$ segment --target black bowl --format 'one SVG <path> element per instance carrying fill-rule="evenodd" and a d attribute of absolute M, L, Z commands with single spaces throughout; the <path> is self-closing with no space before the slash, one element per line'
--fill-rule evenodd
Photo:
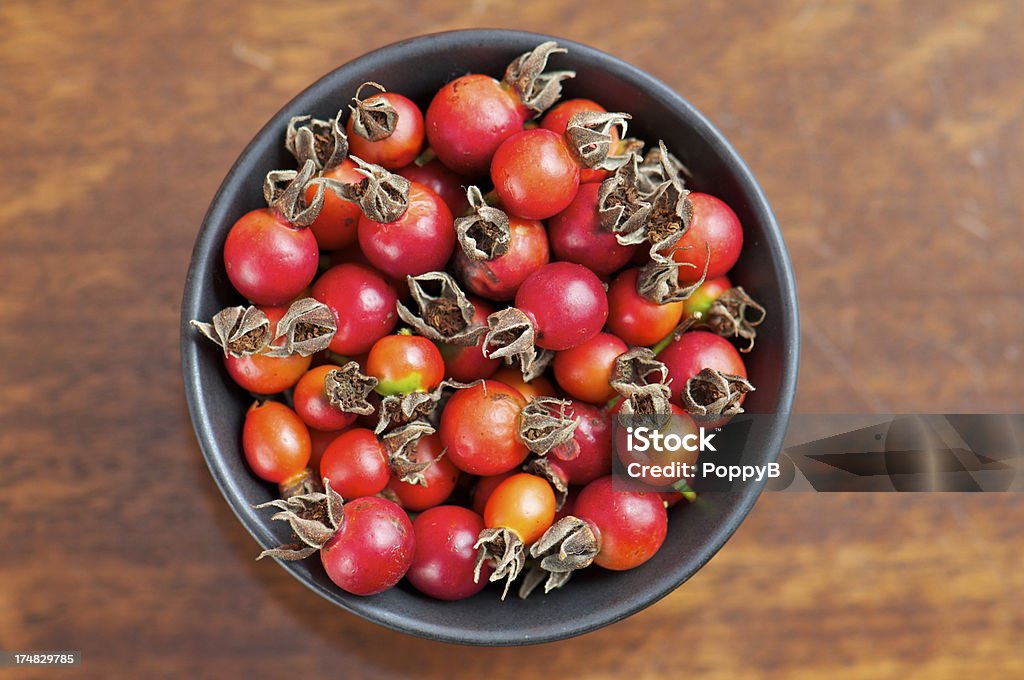
<path fill-rule="evenodd" d="M 262 206 L 261 180 L 268 170 L 295 166 L 282 144 L 286 125 L 291 116 L 310 113 L 325 119 L 349 102 L 359 84 L 370 79 L 412 98 L 424 107 L 440 84 L 471 71 L 500 76 L 509 60 L 552 37 L 506 30 L 466 30 L 424 36 L 387 46 L 341 66 L 295 97 L 255 136 L 224 180 L 199 231 L 185 285 L 181 319 L 183 372 L 188 403 L 200 446 L 216 482 L 237 516 L 262 547 L 271 547 L 288 539 L 287 527 L 251 506 L 269 500 L 275 490 L 250 474 L 241 453 L 240 435 L 245 411 L 251 399 L 228 378 L 217 348 L 189 328 L 188 319 L 207 319 L 222 307 L 241 303 L 225 275 L 221 247 L 233 222 L 247 211 Z M 773 463 L 780 451 L 795 390 L 798 359 L 798 320 L 795 283 L 780 230 L 759 185 L 730 144 L 695 108 L 668 87 L 637 68 L 592 47 L 558 39 L 570 52 L 552 58 L 552 68 L 577 70 L 577 78 L 566 82 L 565 97 L 592 97 L 609 109 L 631 112 L 630 133 L 654 144 L 660 137 L 694 174 L 690 187 L 718 195 L 736 211 L 745 229 L 745 247 L 731 278 L 767 307 L 769 319 L 760 327 L 756 350 L 747 357 L 749 376 L 758 389 L 746 401 L 748 411 L 780 414 L 761 423 L 752 433 L 745 462 Z M 450 603 L 432 600 L 404 584 L 376 596 L 362 598 L 345 593 L 330 583 L 318 559 L 281 564 L 301 583 L 350 612 L 387 627 L 436 640 L 479 645 L 522 645 L 566 638 L 597 629 L 647 607 L 686 581 L 720 549 L 750 510 L 763 486 L 756 484 L 672 510 L 666 542 L 653 559 L 635 570 L 613 574 L 594 567 L 576 575 L 567 588 L 521 601 L 513 596 L 503 603 L 493 587 L 465 601 Z"/>

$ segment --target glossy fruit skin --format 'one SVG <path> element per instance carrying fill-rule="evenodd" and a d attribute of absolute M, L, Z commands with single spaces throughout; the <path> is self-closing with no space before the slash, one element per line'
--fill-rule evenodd
<path fill-rule="evenodd" d="M 325 189 L 323 206 L 317 219 L 308 227 L 313 233 L 321 250 L 334 250 L 348 247 L 356 242 L 358 222 L 362 214 L 358 205 L 342 198 L 333 191 Z M 322 176 L 346 183 L 358 183 L 365 177 L 356 171 L 357 165 L 347 157 L 342 163 L 323 172 Z M 316 187 L 310 185 L 304 195 L 308 204 L 316 194 Z"/>
<path fill-rule="evenodd" d="M 263 403 L 255 402 L 246 413 L 242 436 L 243 451 L 250 469 L 260 478 L 266 481 L 280 484 L 303 472 L 307 465 L 310 457 L 311 444 L 308 430 L 296 413 L 283 404 L 268 401 Z"/>
<path fill-rule="evenodd" d="M 465 187 L 468 183 L 460 175 L 456 174 L 435 158 L 422 166 L 412 163 L 397 170 L 397 174 L 422 185 L 433 191 L 445 202 L 454 217 L 463 216 L 468 206 Z"/>
<path fill-rule="evenodd" d="M 501 364 L 500 360 L 483 357 L 482 351 L 484 336 L 481 336 L 475 345 L 457 345 L 436 343 L 444 362 L 446 378 L 463 382 L 469 382 L 490 377 L 497 371 Z M 469 297 L 475 311 L 470 324 L 486 326 L 486 317 L 494 311 L 494 307 L 478 297 Z"/>
<path fill-rule="evenodd" d="M 393 92 L 385 92 L 368 97 L 363 101 L 370 102 L 384 100 L 394 108 L 398 115 L 395 128 L 391 135 L 378 141 L 371 141 L 355 133 L 352 116 L 350 116 L 346 128 L 349 144 L 349 153 L 367 162 L 379 165 L 389 170 L 395 170 L 411 163 L 419 154 L 422 147 L 425 133 L 423 116 L 416 104 L 404 96 Z"/>
<path fill-rule="evenodd" d="M 722 276 L 707 280 L 694 291 L 688 299 L 683 302 L 684 308 L 684 316 L 688 318 L 698 312 L 705 316 L 714 302 L 723 292 L 733 287 L 728 277 Z"/>
<path fill-rule="evenodd" d="M 322 548 L 320 554 L 325 570 L 331 581 L 347 592 L 363 596 L 376 594 L 393 586 L 405 575 L 412 563 L 415 551 L 415 538 L 412 524 L 404 511 L 393 502 L 375 496 L 359 497 L 344 504 L 343 517 L 338 531 Z"/>
<path fill-rule="evenodd" d="M 329 478 L 332 489 L 339 493 L 345 500 L 377 494 L 387 486 L 391 475 L 386 450 L 373 431 L 363 428 L 350 428 L 337 437 L 325 450 L 320 462 L 320 478 Z"/>
<path fill-rule="evenodd" d="M 328 431 L 344 429 L 354 422 L 357 414 L 349 413 L 330 403 L 326 393 L 325 382 L 326 375 L 339 368 L 331 363 L 311 368 L 296 384 L 293 396 L 293 401 L 296 412 L 307 426 L 316 430 Z"/>
<path fill-rule="evenodd" d="M 391 284 L 374 269 L 353 262 L 334 266 L 321 275 L 312 288 L 312 296 L 332 309 L 338 321 L 336 333 L 330 344 L 330 351 L 349 356 L 367 352 L 377 340 L 389 333 L 398 321 L 396 306 L 397 296 Z"/>
<path fill-rule="evenodd" d="M 565 262 L 554 262 L 538 269 L 523 283 L 516 295 L 515 306 L 524 312 L 534 324 L 535 344 L 541 348 L 560 351 L 580 345 L 596 335 L 604 325 L 608 317 L 608 302 L 604 288 L 595 274 L 581 265 Z"/>
<path fill-rule="evenodd" d="M 693 218 L 689 228 L 678 242 L 674 257 L 675 261 L 689 263 L 695 266 L 679 268 L 679 277 L 681 281 L 696 282 L 702 274 L 707 253 L 705 242 L 709 245 L 711 254 L 706 278 L 715 278 L 725 275 L 733 266 L 739 257 L 743 243 L 743 231 L 738 218 L 729 206 L 716 197 L 701 192 L 691 192 L 688 197 L 693 205 Z"/>
<path fill-rule="evenodd" d="M 377 392 L 382 395 L 407 394 L 415 392 L 429 392 L 436 388 L 444 378 L 444 361 L 437 347 L 429 340 L 420 336 L 397 334 L 383 337 L 374 344 L 369 353 L 365 366 L 366 375 L 378 378 Z"/>
<path fill-rule="evenodd" d="M 628 264 L 639 246 L 623 246 L 619 244 L 614 234 L 601 226 L 597 211 L 599 183 L 581 184 L 570 205 L 548 220 L 548 234 L 555 259 L 585 265 L 601 278 L 616 272 Z"/>
<path fill-rule="evenodd" d="M 571 396 L 582 401 L 594 404 L 602 404 L 613 398 L 617 393 L 609 384 L 616 358 L 628 350 L 628 346 L 617 337 L 608 333 L 599 333 L 580 345 L 556 354 L 553 364 L 555 377 L 560 387 Z"/>
<path fill-rule="evenodd" d="M 634 268 L 623 271 L 610 285 L 608 292 L 609 309 L 608 330 L 630 345 L 639 346 L 648 346 L 655 345 L 670 333 L 681 321 L 684 308 L 684 302 L 673 302 L 661 305 L 651 302 L 637 292 L 637 281 L 639 269 Z"/>
<path fill-rule="evenodd" d="M 572 404 L 572 410 L 579 420 L 572 437 L 580 449 L 578 455 L 570 460 L 558 460 L 557 465 L 571 485 L 585 485 L 600 477 L 611 474 L 613 464 L 612 455 L 612 424 L 611 417 L 599 408 L 575 400 Z"/>
<path fill-rule="evenodd" d="M 472 510 L 482 516 L 487 502 L 494 490 L 503 481 L 517 472 L 515 469 L 495 475 L 480 477 L 477 481 L 473 488 L 471 496 L 471 506 Z"/>
<path fill-rule="evenodd" d="M 485 174 L 490 167 L 492 158 L 499 145 L 511 135 L 521 130 L 530 113 L 514 91 L 489 76 L 478 74 L 470 74 L 455 79 L 440 88 L 431 101 L 425 116 L 427 140 L 441 162 L 459 175 L 474 176 Z"/>
<path fill-rule="evenodd" d="M 689 331 L 670 343 L 658 356 L 668 369 L 672 390 L 672 402 L 679 406 L 683 406 L 680 396 L 688 380 L 705 368 L 712 368 L 724 373 L 746 377 L 747 373 L 742 357 L 733 345 L 726 339 L 708 331 Z"/>
<path fill-rule="evenodd" d="M 662 467 L 675 464 L 695 465 L 699 456 L 699 451 L 656 449 L 652 447 L 647 451 L 630 450 L 627 440 L 628 435 L 626 427 L 618 427 L 615 431 L 615 454 L 626 469 L 632 464 L 655 466 Z M 672 403 L 672 416 L 660 430 L 663 435 L 675 434 L 681 438 L 691 434 L 698 435 L 699 427 L 683 409 Z M 653 487 L 668 488 L 683 476 L 668 477 L 655 475 L 649 472 L 644 473 L 642 467 L 634 470 L 639 473 L 628 478 Z M 629 425 L 631 421 L 627 419 L 621 425 Z"/>
<path fill-rule="evenodd" d="M 439 430 L 442 442 L 447 449 L 447 456 L 456 467 L 467 473 L 483 476 L 496 475 L 510 470 L 521 464 L 529 452 L 518 436 L 519 413 L 527 403 L 520 393 L 507 385 L 489 380 L 478 385 L 456 391 L 449 400 L 442 413 Z"/>
<path fill-rule="evenodd" d="M 573 115 L 584 112 L 603 112 L 607 110 L 596 102 L 588 99 L 570 99 L 561 101 L 547 112 L 541 122 L 541 127 L 550 130 L 559 135 L 564 135 L 569 122 Z M 600 182 L 611 175 L 611 171 L 586 168 L 580 168 L 580 183 Z M 617 127 L 612 129 L 612 138 L 617 141 L 619 136 Z"/>
<path fill-rule="evenodd" d="M 387 487 L 395 493 L 401 506 L 407 510 L 417 512 L 439 505 L 449 498 L 457 483 L 460 471 L 448 460 L 439 436 L 435 434 L 419 438 L 411 457 L 415 463 L 435 462 L 422 471 L 427 485 L 410 484 L 393 475 Z"/>
<path fill-rule="evenodd" d="M 516 366 L 503 366 L 491 376 L 493 380 L 504 384 L 516 390 L 528 401 L 539 396 L 545 396 L 554 397 L 559 396 L 559 392 L 551 381 L 543 375 L 534 378 L 528 383 L 523 380 L 521 369 Z"/>
<path fill-rule="evenodd" d="M 257 394 L 269 395 L 278 393 L 295 385 L 307 371 L 312 361 L 312 357 L 303 357 L 297 354 L 284 357 L 271 357 L 262 353 L 243 357 L 224 356 L 224 364 L 231 378 L 240 386 L 247 391 Z M 271 329 L 276 329 L 278 323 L 287 311 L 287 306 L 264 307 L 259 308 L 267 315 Z"/>
<path fill-rule="evenodd" d="M 272 306 L 286 304 L 298 295 L 313 279 L 317 271 L 319 254 L 316 238 L 310 230 L 293 228 L 274 210 L 267 208 L 250 211 L 237 220 L 229 232 L 224 244 L 223 259 L 227 275 L 235 289 L 243 296 L 255 304 Z"/>
<path fill-rule="evenodd" d="M 454 263 L 456 271 L 470 292 L 493 301 L 507 301 L 513 299 L 522 283 L 533 273 L 550 261 L 550 252 L 548 236 L 543 224 L 535 220 L 526 220 L 510 215 L 510 239 L 508 252 L 490 261 L 476 261 L 467 257 L 461 248 L 457 248 Z"/>
<path fill-rule="evenodd" d="M 547 219 L 567 208 L 577 193 L 580 181 L 580 169 L 576 160 L 561 136 L 541 127 L 516 133 L 504 141 L 495 152 L 491 164 L 491 179 L 503 207 L 509 213 L 525 219 Z"/>
<path fill-rule="evenodd" d="M 667 531 L 667 514 L 659 493 L 653 492 L 615 491 L 613 487 L 611 475 L 593 481 L 584 488 L 575 500 L 574 515 L 588 522 L 598 537 L 600 549 L 594 561 L 598 565 L 607 569 L 619 571 L 635 568 L 650 559 L 663 544 Z"/>
<path fill-rule="evenodd" d="M 440 600 L 452 601 L 464 599 L 481 591 L 487 584 L 492 568 L 485 563 L 478 582 L 473 580 L 477 551 L 474 546 L 479 534 L 484 528 L 484 522 L 480 515 L 464 507 L 447 505 L 431 508 L 417 516 L 413 524 L 416 546 L 413 562 L 406 575 L 410 583 L 420 592 Z"/>
<path fill-rule="evenodd" d="M 555 514 L 556 499 L 550 484 L 543 478 L 527 473 L 517 473 L 502 481 L 491 494 L 485 506 L 484 523 L 488 528 L 508 528 L 517 534 L 524 544 L 529 545 L 538 539 L 552 524 Z"/>
<path fill-rule="evenodd" d="M 390 277 L 403 280 L 409 275 L 413 276 L 444 268 L 456 245 L 456 238 L 451 211 L 438 195 L 426 187 L 415 182 L 410 182 L 408 208 L 398 219 L 387 223 L 375 222 L 364 215 L 360 220 L 358 228 L 358 242 L 367 259 L 378 269 Z"/>

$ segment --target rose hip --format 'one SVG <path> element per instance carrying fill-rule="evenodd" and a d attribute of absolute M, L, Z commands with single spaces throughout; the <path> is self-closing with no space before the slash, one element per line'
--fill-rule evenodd
<path fill-rule="evenodd" d="M 713 333 L 705 331 L 689 331 L 668 344 L 657 358 L 668 368 L 672 391 L 672 402 L 679 406 L 683 405 L 680 396 L 688 380 L 705 368 L 711 368 L 726 374 L 735 375 L 745 378 L 747 374 L 742 357 L 733 345 L 727 340 Z"/>
<path fill-rule="evenodd" d="M 510 215 L 510 238 L 508 252 L 489 261 L 473 260 L 466 255 L 461 248 L 457 249 L 454 264 L 461 279 L 471 292 L 491 300 L 500 301 L 512 300 L 522 284 L 530 275 L 550 261 L 548 234 L 540 221 L 522 219 Z"/>
<path fill-rule="evenodd" d="M 484 528 L 484 522 L 480 515 L 466 508 L 448 505 L 431 508 L 417 516 L 413 524 L 416 545 L 415 556 L 406 577 L 417 590 L 437 599 L 454 601 L 467 598 L 477 593 L 484 587 L 491 572 L 489 565 L 484 565 L 479 582 L 473 580 L 477 551 L 474 546 L 479 534 Z"/>
<path fill-rule="evenodd" d="M 389 276 L 403 280 L 408 275 L 414 276 L 428 272 L 443 269 L 455 248 L 456 238 L 451 211 L 438 195 L 426 187 L 415 182 L 409 182 L 408 206 L 403 214 L 394 221 L 382 223 L 372 220 L 364 214 L 360 220 L 358 228 L 358 242 L 367 259 L 377 268 Z"/>
<path fill-rule="evenodd" d="M 613 398 L 616 393 L 609 383 L 616 358 L 628 350 L 627 344 L 615 336 L 607 333 L 599 333 L 580 345 L 556 354 L 553 364 L 555 377 L 560 387 L 570 395 L 585 402 L 601 404 Z"/>
<path fill-rule="evenodd" d="M 533 321 L 536 346 L 557 351 L 569 349 L 579 345 L 593 337 L 600 331 L 608 317 L 608 303 L 604 288 L 595 274 L 581 265 L 564 262 L 556 262 L 544 266 L 533 273 L 522 285 L 516 295 L 515 306 Z"/>
<path fill-rule="evenodd" d="M 579 185 L 580 167 L 562 137 L 548 130 L 537 128 L 516 133 L 504 141 L 496 150 L 491 165 L 491 180 L 506 212 L 525 219 L 547 219 L 567 208 L 575 196 Z"/>
<path fill-rule="evenodd" d="M 693 206 L 693 217 L 690 227 L 676 244 L 674 258 L 677 262 L 688 263 L 695 266 L 679 268 L 680 281 L 693 282 L 699 280 L 707 258 L 707 246 L 710 252 L 706 278 L 710 279 L 725 275 L 738 260 L 743 243 L 743 232 L 738 218 L 728 205 L 716 197 L 701 192 L 691 192 L 688 197 Z"/>
<path fill-rule="evenodd" d="M 396 308 L 397 296 L 394 289 L 386 279 L 373 269 L 362 265 L 349 263 L 335 266 L 327 271 L 317 280 L 312 289 L 312 296 L 332 309 L 337 319 L 337 331 L 330 345 L 331 351 L 348 356 L 366 353 L 377 340 L 389 333 L 398 321 Z"/>
<path fill-rule="evenodd" d="M 562 211 L 550 218 L 547 222 L 552 251 L 556 259 L 585 265 L 600 277 L 606 277 L 628 264 L 639 247 L 635 245 L 625 246 L 619 244 L 615 234 L 601 226 L 597 211 L 599 183 L 581 184 L 572 202 Z"/>
<path fill-rule="evenodd" d="M 376 594 L 393 586 L 406 574 L 414 559 L 415 543 L 413 527 L 406 513 L 396 503 L 374 496 L 366 496 L 345 503 L 340 527 L 321 549 L 321 561 L 330 580 L 347 592 L 363 596 Z"/>
<path fill-rule="evenodd" d="M 637 290 L 638 269 L 629 269 L 622 272 L 611 284 L 608 291 L 609 308 L 608 329 L 629 345 L 640 346 L 651 346 L 665 338 L 678 324 L 683 316 L 684 302 L 671 302 L 659 305 L 640 295 Z"/>
<path fill-rule="evenodd" d="M 320 257 L 316 237 L 309 229 L 292 227 L 277 210 L 265 208 L 248 212 L 236 221 L 229 232 L 224 245 L 224 264 L 229 280 L 238 292 L 257 305 L 283 305 L 295 298 L 314 278 Z"/>

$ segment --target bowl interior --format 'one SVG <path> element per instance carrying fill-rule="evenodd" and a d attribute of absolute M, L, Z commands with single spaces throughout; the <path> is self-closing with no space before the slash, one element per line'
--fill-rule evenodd
<path fill-rule="evenodd" d="M 241 302 L 227 279 L 222 263 L 222 244 L 233 222 L 247 211 L 262 206 L 261 179 L 270 169 L 295 167 L 282 144 L 288 118 L 308 113 L 327 119 L 348 103 L 359 84 L 370 79 L 416 100 L 424 109 L 440 84 L 470 71 L 500 76 L 508 61 L 550 37 L 513 31 L 471 30 L 425 36 L 385 47 L 340 67 L 304 91 L 279 112 L 244 151 L 214 199 L 198 237 L 185 288 L 182 313 L 182 355 L 187 396 L 199 442 L 214 477 L 238 517 L 262 546 L 273 546 L 289 538 L 287 528 L 251 506 L 271 499 L 274 490 L 249 473 L 240 450 L 243 415 L 251 399 L 229 379 L 216 348 L 186 326 L 190 318 L 206 319 L 225 306 Z M 596 49 L 558 39 L 570 52 L 552 58 L 552 68 L 574 68 L 578 76 L 565 84 L 565 97 L 592 97 L 609 109 L 631 112 L 630 134 L 655 144 L 660 137 L 694 174 L 690 188 L 717 194 L 735 210 L 745 228 L 744 252 L 732 278 L 766 306 L 770 315 L 759 331 L 756 351 L 747 356 L 749 376 L 758 389 L 746 400 L 747 411 L 782 415 L 757 422 L 744 462 L 771 463 L 780 450 L 795 385 L 798 343 L 795 289 L 781 235 L 768 205 L 745 165 L 724 139 L 696 110 L 664 85 L 631 66 Z M 549 641 L 593 630 L 648 606 L 687 579 L 717 551 L 744 518 L 762 488 L 753 485 L 734 493 L 715 494 L 670 512 L 669 537 L 655 557 L 637 569 L 613 575 L 593 567 L 575 576 L 567 588 L 521 601 L 513 596 L 501 603 L 493 587 L 461 602 L 445 603 L 422 596 L 405 584 L 369 599 L 348 595 L 329 582 L 318 559 L 283 564 L 298 580 L 341 607 L 383 625 L 433 639 L 472 644 L 507 645 Z"/>

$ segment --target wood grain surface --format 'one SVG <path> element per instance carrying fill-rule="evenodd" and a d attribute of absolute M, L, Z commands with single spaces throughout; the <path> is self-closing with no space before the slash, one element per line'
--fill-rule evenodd
<path fill-rule="evenodd" d="M 731 139 L 759 177 L 783 227 L 800 286 L 804 339 L 797 408 L 802 411 L 1023 411 L 1022 187 L 1024 183 L 1023 9 L 1020 2 L 804 2 L 660 3 L 637 0 L 616 6 L 540 0 L 503 3 L 488 0 L 354 3 L 91 2 L 0 3 L 0 160 L 7 175 L 0 202 L 0 482 L 0 649 L 81 649 L 84 665 L 59 677 L 335 677 L 358 678 L 602 677 L 801 678 L 1018 678 L 1024 676 L 1024 498 L 1010 494 L 839 495 L 767 494 L 721 553 L 678 592 L 622 623 L 574 640 L 527 649 L 469 649 L 408 638 L 347 615 L 310 593 L 273 564 L 252 562 L 257 547 L 221 499 L 201 459 L 186 412 L 179 369 L 178 306 L 191 244 L 211 196 L 244 144 L 285 101 L 328 70 L 375 47 L 416 34 L 460 27 L 501 26 L 551 32 L 610 51 L 663 79 L 707 114 Z M 14 677 L 54 676 L 7 670 Z"/>

